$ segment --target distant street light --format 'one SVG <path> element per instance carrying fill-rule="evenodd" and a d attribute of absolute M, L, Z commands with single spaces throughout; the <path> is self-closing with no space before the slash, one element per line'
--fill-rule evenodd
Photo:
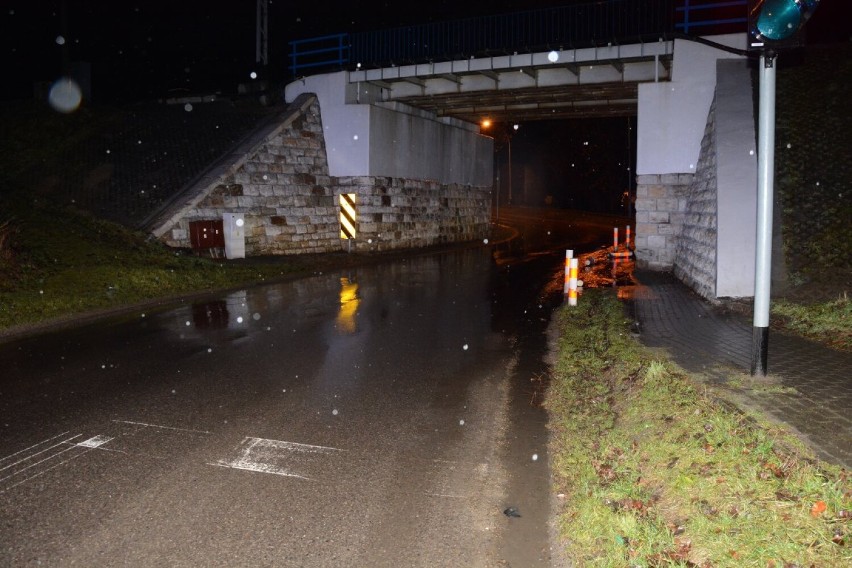
<path fill-rule="evenodd" d="M 512 154 L 511 141 L 513 133 L 518 131 L 520 125 L 513 122 L 511 130 L 507 129 L 501 129 L 494 133 L 494 139 L 500 142 L 506 141 L 508 152 L 508 203 L 512 205 L 513 199 L 512 170 Z M 482 130 L 488 130 L 493 126 L 493 122 L 487 118 L 483 118 L 480 124 Z M 497 206 L 499 212 L 499 197 L 500 189 L 498 185 L 497 196 Z M 498 173 L 498 181 L 499 179 L 499 171 Z"/>

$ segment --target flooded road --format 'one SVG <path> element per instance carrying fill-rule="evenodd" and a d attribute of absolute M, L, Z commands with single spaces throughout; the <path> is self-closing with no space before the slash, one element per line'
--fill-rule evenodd
<path fill-rule="evenodd" d="M 485 246 L 422 256 L 239 291 L 203 302 L 179 304 L 150 313 L 136 312 L 92 325 L 0 343 L 0 565 L 109 565 L 432 566 L 547 565 L 546 530 L 549 496 L 544 412 L 540 409 L 545 329 L 551 310 L 561 299 L 548 284 L 561 267 L 560 254 L 528 250 L 519 255 Z M 509 507 L 517 508 L 521 518 L 502 514 Z"/>

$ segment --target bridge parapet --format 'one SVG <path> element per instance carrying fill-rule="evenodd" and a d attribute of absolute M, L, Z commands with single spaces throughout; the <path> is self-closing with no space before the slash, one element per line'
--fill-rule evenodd
<path fill-rule="evenodd" d="M 359 103 L 396 100 L 434 112 L 439 116 L 452 116 L 477 124 L 484 118 L 517 120 L 569 118 L 579 116 L 636 115 L 636 83 L 650 81 L 662 81 L 670 79 L 673 42 L 660 40 L 655 42 L 496 56 L 354 71 L 348 73 L 349 83 L 358 84 Z"/>

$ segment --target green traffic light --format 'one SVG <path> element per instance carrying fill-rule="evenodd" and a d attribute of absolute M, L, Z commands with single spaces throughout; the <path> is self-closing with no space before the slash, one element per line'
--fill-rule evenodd
<path fill-rule="evenodd" d="M 755 27 L 760 37 L 770 41 L 783 41 L 796 34 L 814 10 L 820 0 L 764 0 Z"/>

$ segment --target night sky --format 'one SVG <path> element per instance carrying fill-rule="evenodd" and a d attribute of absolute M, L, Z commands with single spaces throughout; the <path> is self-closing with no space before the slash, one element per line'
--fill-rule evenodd
<path fill-rule="evenodd" d="M 194 0 L 4 0 L 0 14 L 0 59 L 5 75 L 0 85 L 0 100 L 32 97 L 34 81 L 53 81 L 60 75 L 64 60 L 91 62 L 95 97 L 103 100 L 159 97 L 171 90 L 233 90 L 237 82 L 246 80 L 252 70 L 278 80 L 286 79 L 288 41 L 332 33 L 362 31 L 580 3 L 588 0 L 432 0 L 428 2 L 389 0 L 351 1 L 346 3 L 275 0 L 269 1 L 269 68 L 262 72 L 255 63 L 255 2 L 249 0 L 222 2 Z M 821 41 L 849 41 L 848 0 L 823 0 L 808 26 L 809 36 Z M 64 45 L 56 43 L 62 36 Z"/>
<path fill-rule="evenodd" d="M 332 33 L 363 31 L 472 16 L 571 4 L 571 0 L 544 1 L 526 0 L 437 0 L 426 3 L 391 1 L 347 2 L 294 2 L 287 0 L 269 0 L 269 68 L 263 71 L 255 63 L 256 2 L 249 0 L 218 2 L 192 0 L 10 0 L 4 2 L 0 18 L 0 52 L 6 76 L 0 85 L 0 100 L 32 97 L 34 81 L 52 82 L 61 75 L 64 61 L 84 61 L 92 63 L 93 98 L 104 101 L 159 97 L 171 91 L 188 90 L 193 92 L 215 90 L 232 91 L 254 71 L 276 80 L 286 80 L 288 41 Z"/>

